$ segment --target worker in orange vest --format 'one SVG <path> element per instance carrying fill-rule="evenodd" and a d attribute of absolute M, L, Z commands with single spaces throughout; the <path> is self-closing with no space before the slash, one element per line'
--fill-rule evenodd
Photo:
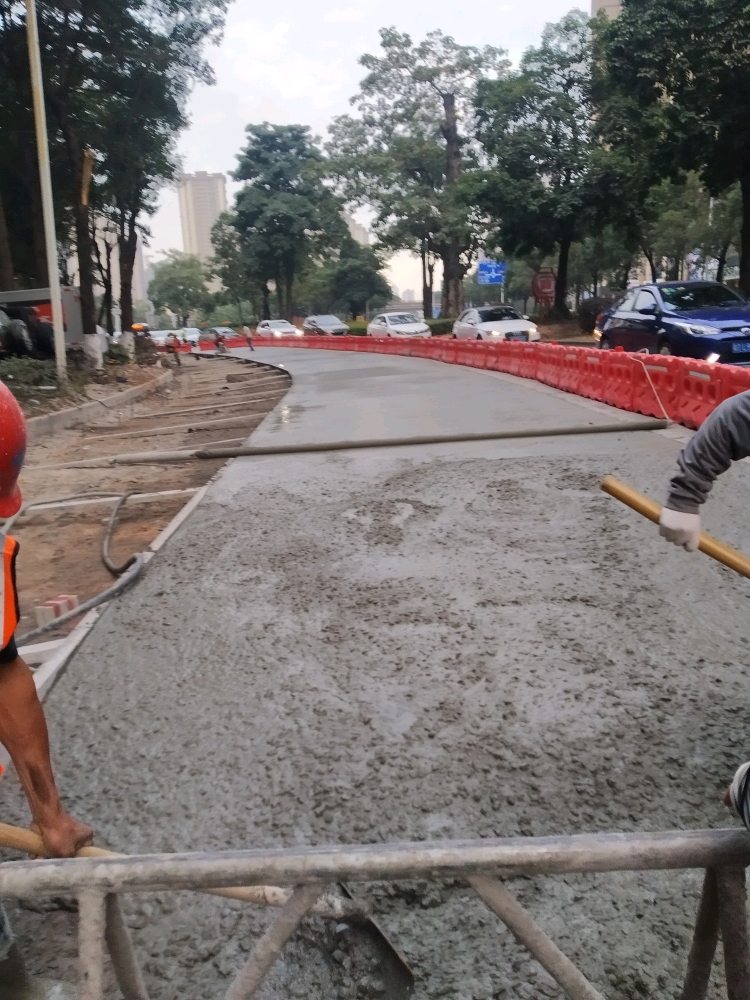
<path fill-rule="evenodd" d="M 44 841 L 48 854 L 55 857 L 73 856 L 79 848 L 91 842 L 93 834 L 91 828 L 73 818 L 63 809 L 54 778 L 50 757 L 47 726 L 30 669 L 17 651 L 14 635 L 19 618 L 18 601 L 15 578 L 15 564 L 19 546 L 14 539 L 0 531 L 0 740 L 10 755 L 29 804 L 33 820 Z M 9 518 L 20 510 L 22 500 L 17 481 L 23 463 L 26 445 L 26 430 L 24 418 L 18 403 L 8 389 L 0 382 L 0 519 Z"/>

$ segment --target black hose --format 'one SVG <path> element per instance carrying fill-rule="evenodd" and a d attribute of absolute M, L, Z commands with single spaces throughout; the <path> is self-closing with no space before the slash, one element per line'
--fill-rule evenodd
<path fill-rule="evenodd" d="M 119 512 L 121 508 L 130 496 L 141 494 L 139 493 L 143 491 L 133 490 L 124 493 L 117 501 L 112 511 L 102 543 L 102 559 L 105 566 L 113 576 L 118 577 L 133 565 L 137 557 L 135 554 L 128 558 L 125 562 L 118 566 L 111 559 L 109 553 L 109 546 Z"/>

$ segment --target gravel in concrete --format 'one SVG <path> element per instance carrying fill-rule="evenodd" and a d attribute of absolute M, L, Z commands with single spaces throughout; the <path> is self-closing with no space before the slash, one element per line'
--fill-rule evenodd
<path fill-rule="evenodd" d="M 748 757 L 748 582 L 702 556 L 667 547 L 650 524 L 597 490 L 600 477 L 610 472 L 656 498 L 662 497 L 679 445 L 662 434 L 626 433 L 591 437 L 240 460 L 229 466 L 135 589 L 106 611 L 46 703 L 60 783 L 69 806 L 96 825 L 102 844 L 130 852 L 514 835 L 732 825 L 719 799 L 737 764 Z M 294 388 L 252 437 L 253 443 L 479 429 L 611 420 L 614 411 L 518 380 L 412 359 L 267 349 L 255 356 L 288 366 Z M 508 886 L 558 944 L 610 1000 L 678 998 L 701 881 L 700 872 L 513 879 Z M 381 922 L 410 960 L 421 998 L 529 1000 L 561 997 L 559 989 L 464 884 L 418 881 L 369 889 Z M 129 900 L 128 912 L 154 1000 L 220 998 L 270 918 L 264 911 L 186 894 Z M 308 921 L 263 986 L 263 999 L 385 997 L 379 964 L 346 928 Z M 750 552 L 746 497 L 750 474 L 743 462 L 722 478 L 708 507 L 707 530 Z M 7 784 L 5 813 L 22 815 L 18 792 Z M 718 966 L 710 1000 L 723 995 Z"/>

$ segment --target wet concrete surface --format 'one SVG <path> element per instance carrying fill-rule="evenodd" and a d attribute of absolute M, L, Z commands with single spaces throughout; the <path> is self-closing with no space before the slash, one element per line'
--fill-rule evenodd
<path fill-rule="evenodd" d="M 658 433 L 629 432 L 581 437 L 238 460 L 229 465 L 135 590 L 107 610 L 48 699 L 47 708 L 60 785 L 69 806 L 96 826 L 100 844 L 138 852 L 733 825 L 719 799 L 737 764 L 748 757 L 748 583 L 705 557 L 668 547 L 650 524 L 599 491 L 599 478 L 610 472 L 658 499 L 663 496 L 679 444 Z M 330 439 L 612 420 L 612 410 L 519 380 L 410 359 L 276 349 L 255 352 L 259 360 L 285 364 L 295 378 L 291 391 L 252 437 L 254 442 Z M 609 1000 L 679 997 L 701 878 L 697 871 L 513 879 L 508 886 Z M 416 973 L 416 997 L 466 1000 L 558 998 L 562 992 L 463 883 L 419 881 L 361 889 Z M 273 914 L 184 892 L 127 900 L 128 913 L 153 1000 L 220 998 Z M 260 994 L 264 999 L 386 997 L 379 962 L 346 928 L 310 919 L 277 963 Z M 750 552 L 746 497 L 750 471 L 742 462 L 722 478 L 707 508 L 706 528 L 729 543 Z M 4 815 L 24 817 L 16 787 L 3 787 Z M 709 997 L 723 996 L 718 967 Z M 412 382 L 422 403 L 407 398 Z"/>

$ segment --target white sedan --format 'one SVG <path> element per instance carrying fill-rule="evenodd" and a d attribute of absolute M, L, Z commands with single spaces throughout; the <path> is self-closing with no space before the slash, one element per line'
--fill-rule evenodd
<path fill-rule="evenodd" d="M 453 337 L 460 339 L 472 339 L 492 341 L 510 340 L 525 341 L 540 341 L 540 335 L 535 324 L 519 314 L 516 310 L 508 306 L 488 306 L 467 309 L 458 318 L 453 326 Z"/>
<path fill-rule="evenodd" d="M 374 317 L 367 327 L 367 335 L 377 337 L 421 337 L 430 336 L 430 328 L 413 313 L 384 313 Z"/>
<path fill-rule="evenodd" d="M 275 338 L 288 337 L 302 337 L 304 332 L 286 320 L 263 320 L 258 323 L 256 332 L 258 336 L 277 337 Z"/>

